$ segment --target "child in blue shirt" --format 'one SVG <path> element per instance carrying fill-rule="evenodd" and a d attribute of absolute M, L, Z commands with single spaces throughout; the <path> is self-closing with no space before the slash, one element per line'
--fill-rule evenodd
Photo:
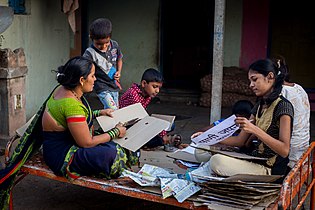
<path fill-rule="evenodd" d="M 88 58 L 95 62 L 95 72 L 96 80 L 94 85 L 94 89 L 97 95 L 104 106 L 104 109 L 110 108 L 115 110 L 119 108 L 119 92 L 121 88 L 119 82 L 121 74 L 122 66 L 122 59 L 123 55 L 117 42 L 111 39 L 112 31 L 112 25 L 111 21 L 105 18 L 100 18 L 93 21 L 90 26 L 90 32 L 89 36 L 92 41 L 92 45 L 88 48 L 84 52 L 83 56 Z"/>

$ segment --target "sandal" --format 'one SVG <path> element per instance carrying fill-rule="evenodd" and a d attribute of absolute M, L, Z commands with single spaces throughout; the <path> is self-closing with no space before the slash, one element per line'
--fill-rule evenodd
<path fill-rule="evenodd" d="M 175 134 L 171 136 L 170 143 L 171 145 L 177 148 L 179 148 L 179 146 L 180 146 L 182 142 L 182 138 L 181 135 L 177 134 Z"/>
<path fill-rule="evenodd" d="M 167 135 L 167 139 L 168 138 L 164 144 L 164 150 L 168 152 L 172 152 L 179 148 L 181 149 L 182 139 L 181 135 L 177 134 L 172 134 L 174 135 Z"/>

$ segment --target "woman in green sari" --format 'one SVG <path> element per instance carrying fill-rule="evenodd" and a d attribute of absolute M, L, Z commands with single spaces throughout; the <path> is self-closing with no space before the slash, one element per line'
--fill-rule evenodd
<path fill-rule="evenodd" d="M 41 145 L 43 145 L 43 154 L 45 162 L 52 170 L 57 175 L 63 176 L 69 179 L 75 179 L 82 175 L 102 177 L 107 179 L 116 178 L 121 174 L 124 169 L 138 162 L 138 157 L 133 153 L 121 147 L 112 141 L 112 139 L 125 136 L 126 128 L 120 125 L 116 125 L 113 129 L 98 135 L 94 135 L 93 120 L 96 116 L 107 115 L 111 116 L 112 109 L 107 109 L 92 111 L 88 103 L 82 94 L 93 91 L 95 76 L 95 67 L 92 61 L 80 56 L 71 59 L 64 66 L 58 67 L 57 80 L 60 85 L 54 89 L 37 114 L 21 139 L 11 158 L 6 168 L 0 171 L 0 198 L 1 208 L 6 208 L 10 197 L 10 193 L 16 176 L 20 168 Z"/>

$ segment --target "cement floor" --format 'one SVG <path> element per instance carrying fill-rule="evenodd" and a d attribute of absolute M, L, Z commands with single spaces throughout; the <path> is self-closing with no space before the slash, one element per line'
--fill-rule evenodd
<path fill-rule="evenodd" d="M 50 180 L 45 178 L 32 176 L 30 175 L 25 178 L 18 184 L 14 188 L 13 193 L 14 209 L 19 210 L 37 209 L 46 210 L 61 209 L 59 210 L 80 209 L 130 209 L 147 209 L 158 210 L 169 209 L 176 210 L 178 208 L 131 198 L 81 187 Z M 155 113 L 176 115 L 175 130 L 172 132 L 182 134 L 184 143 L 190 143 L 190 137 L 193 132 L 209 124 L 209 108 L 200 107 L 189 103 L 177 103 L 173 102 L 171 103 L 160 101 L 160 102 L 152 104 L 148 107 L 148 113 Z M 312 117 L 312 139 L 315 139 L 315 116 L 313 112 Z M 222 109 L 222 116 L 229 116 L 230 110 L 228 109 Z M 98 107 L 99 105 L 92 97 L 91 101 L 94 108 Z"/>

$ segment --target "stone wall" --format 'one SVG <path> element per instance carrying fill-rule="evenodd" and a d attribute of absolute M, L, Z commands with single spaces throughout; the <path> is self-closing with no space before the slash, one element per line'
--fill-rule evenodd
<path fill-rule="evenodd" d="M 26 65 L 25 58 L 24 50 L 20 48 L 13 51 L 10 49 L 0 49 L 0 111 L 1 115 L 0 132 L 0 147 L 4 147 L 8 140 L 14 136 L 16 130 L 26 123 L 25 106 L 25 78 L 28 70 Z"/>

